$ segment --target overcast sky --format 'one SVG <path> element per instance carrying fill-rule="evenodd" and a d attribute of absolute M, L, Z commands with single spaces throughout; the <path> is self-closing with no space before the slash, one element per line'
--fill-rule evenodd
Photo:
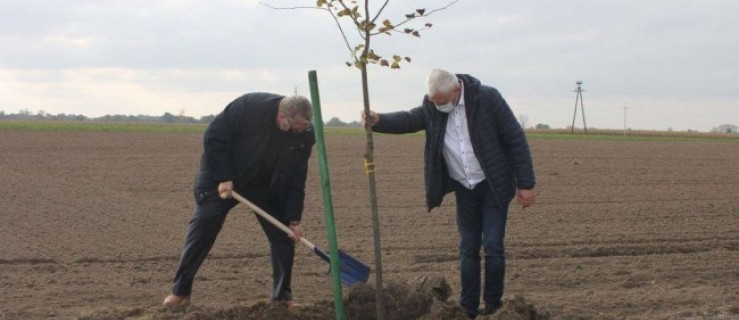
<path fill-rule="evenodd" d="M 408 109 L 419 105 L 425 91 L 424 78 L 433 67 L 474 75 L 484 83 L 499 89 L 517 115 L 527 115 L 529 127 L 541 122 L 562 129 L 572 123 L 577 79 L 583 81 L 585 114 L 588 127 L 623 129 L 625 105 L 628 127 L 635 129 L 709 130 L 723 123 L 739 123 L 739 1 L 630 0 L 530 1 L 464 0 L 415 24 L 433 23 L 419 38 L 398 34 L 373 38 L 373 47 L 383 56 L 398 54 L 413 58 L 398 71 L 373 65 L 369 70 L 372 109 L 382 112 Z M 21 109 L 92 116 L 111 114 L 147 114 L 180 113 L 196 117 L 220 112 L 227 103 L 245 92 L 260 91 L 309 95 L 307 71 L 318 71 L 324 121 L 336 116 L 347 122 L 357 120 L 362 104 L 359 70 L 345 66 L 349 53 L 331 17 L 320 10 L 272 10 L 252 0 L 118 0 L 0 0 L 0 111 L 13 114 Z M 446 5 L 450 0 L 393 0 L 382 16 L 396 22 L 414 8 L 432 9 Z M 274 6 L 315 5 L 315 0 L 263 0 Z M 582 127 L 582 115 L 578 112 L 576 127 Z"/>

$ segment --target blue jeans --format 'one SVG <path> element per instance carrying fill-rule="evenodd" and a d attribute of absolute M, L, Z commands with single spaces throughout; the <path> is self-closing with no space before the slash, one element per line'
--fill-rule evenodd
<path fill-rule="evenodd" d="M 485 261 L 484 265 L 485 277 L 483 296 L 487 310 L 500 308 L 504 288 L 505 260 L 504 239 L 507 214 L 509 201 L 502 203 L 495 197 L 487 181 L 483 181 L 470 190 L 455 181 L 454 186 L 457 204 L 457 224 L 460 237 L 460 268 L 462 289 L 461 291 L 460 304 L 470 316 L 474 317 L 478 315 L 480 302 L 481 286 L 481 261 L 480 250 L 483 249 L 485 254 Z"/>

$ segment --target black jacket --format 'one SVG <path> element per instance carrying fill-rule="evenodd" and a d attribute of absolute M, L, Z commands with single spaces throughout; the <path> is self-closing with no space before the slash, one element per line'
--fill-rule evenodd
<path fill-rule="evenodd" d="M 287 137 L 284 144 L 279 146 L 277 163 L 268 185 L 256 186 L 252 183 L 260 169 L 262 159 L 265 155 L 271 135 L 275 134 L 278 105 L 283 96 L 267 93 L 248 93 L 233 101 L 218 115 L 208 127 L 204 135 L 204 152 L 201 159 L 201 166 L 195 184 L 195 194 L 197 202 L 218 198 L 217 187 L 220 182 L 233 181 L 235 191 L 241 193 L 250 188 L 268 188 L 270 201 L 277 205 L 277 212 L 269 212 L 287 222 L 300 220 L 303 209 L 308 162 L 315 139 L 312 127 L 301 133 L 284 133 Z"/>
<path fill-rule="evenodd" d="M 467 121 L 474 153 L 484 172 L 486 179 L 494 191 L 499 203 L 508 203 L 514 197 L 516 188 L 531 189 L 536 185 L 530 150 L 523 130 L 504 99 L 495 88 L 483 85 L 474 77 L 467 75 L 457 75 L 464 85 L 464 96 Z M 426 95 L 421 106 L 408 111 L 380 114 L 380 120 L 373 130 L 385 133 L 408 133 L 425 130 L 426 136 L 424 155 L 424 168 L 427 208 L 429 210 L 440 205 L 444 195 L 452 190 L 442 150 L 448 115 L 437 110 Z"/>

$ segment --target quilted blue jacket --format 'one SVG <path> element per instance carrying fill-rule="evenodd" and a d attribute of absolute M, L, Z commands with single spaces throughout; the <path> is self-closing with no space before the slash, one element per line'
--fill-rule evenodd
<path fill-rule="evenodd" d="M 500 93 L 493 87 L 482 85 L 479 80 L 469 75 L 457 74 L 458 78 L 464 83 L 464 98 L 468 128 L 474 152 L 484 172 L 486 179 L 494 191 L 494 197 L 502 204 L 506 204 L 512 200 L 517 189 L 532 189 L 535 185 L 535 177 L 530 149 L 523 130 Z M 380 114 L 380 120 L 372 129 L 377 132 L 399 134 L 416 132 L 424 129 L 426 136 L 424 155 L 424 169 L 427 209 L 430 211 L 441 204 L 445 194 L 453 190 L 442 153 L 444 137 L 448 115 L 437 110 L 426 95 L 420 106 L 407 111 Z"/>

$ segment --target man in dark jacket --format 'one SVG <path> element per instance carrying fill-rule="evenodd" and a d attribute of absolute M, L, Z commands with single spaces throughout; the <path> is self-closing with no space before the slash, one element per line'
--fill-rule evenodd
<path fill-rule="evenodd" d="M 196 175 L 194 185 L 196 208 L 188 228 L 184 247 L 171 292 L 164 300 L 163 305 L 171 306 L 188 304 L 195 275 L 214 243 L 228 212 L 238 203 L 229 196 L 234 190 L 291 228 L 294 235 L 288 235 L 262 218 L 257 218 L 269 242 L 273 272 L 273 301 L 285 301 L 292 306 L 291 277 L 294 253 L 294 243 L 302 234 L 300 224 L 303 208 L 308 161 L 315 139 L 310 122 L 312 117 L 311 104 L 304 96 L 285 97 L 267 93 L 250 93 L 242 96 L 230 103 L 211 123 L 204 134 L 204 152 L 202 156 L 200 169 Z"/>
<path fill-rule="evenodd" d="M 500 307 L 503 293 L 505 268 L 504 239 L 508 205 L 516 193 L 519 204 L 524 208 L 533 204 L 535 180 L 530 150 L 523 130 L 516 120 L 508 105 L 496 89 L 483 85 L 474 77 L 467 75 L 456 75 L 442 70 L 434 69 L 427 79 L 428 94 L 423 99 L 422 105 L 408 111 L 380 114 L 370 112 L 368 119 L 363 113 L 363 121 L 376 132 L 400 134 L 425 130 L 426 137 L 424 157 L 424 165 L 427 210 L 438 207 L 446 193 L 455 191 L 457 205 L 457 222 L 460 239 L 460 268 L 462 289 L 460 303 L 470 317 L 474 318 L 479 314 L 492 314 Z M 479 311 L 481 286 L 481 246 L 485 254 L 484 309 Z"/>

